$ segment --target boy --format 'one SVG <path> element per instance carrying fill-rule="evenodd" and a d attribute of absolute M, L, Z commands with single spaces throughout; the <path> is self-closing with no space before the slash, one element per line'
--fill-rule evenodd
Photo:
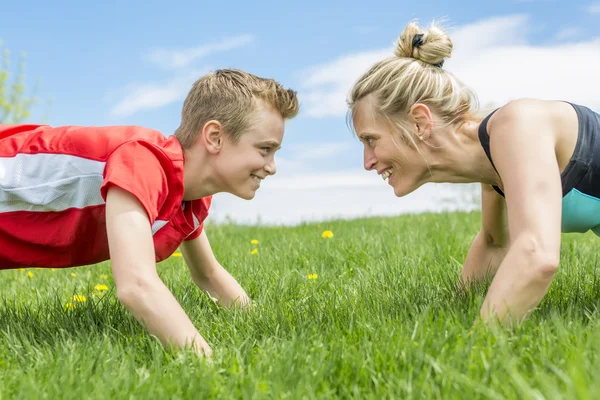
<path fill-rule="evenodd" d="M 194 282 L 206 293 L 218 299 L 225 306 L 248 304 L 248 296 L 236 281 L 215 259 L 203 226 L 214 193 L 228 192 L 245 199 L 252 199 L 262 179 L 275 173 L 274 154 L 282 142 L 285 121 L 297 115 L 299 107 L 295 91 L 283 88 L 275 80 L 262 78 L 239 70 L 218 70 L 196 80 L 184 103 L 180 128 L 170 138 L 150 129 L 132 126 L 102 127 L 52 127 L 41 125 L 0 125 L 0 269 L 24 267 L 46 267 L 61 268 L 93 264 L 110 259 L 118 298 L 135 317 L 165 345 L 169 343 L 177 347 L 192 346 L 199 354 L 211 356 L 211 349 L 156 272 L 156 263 L 167 258 L 180 246 Z"/>

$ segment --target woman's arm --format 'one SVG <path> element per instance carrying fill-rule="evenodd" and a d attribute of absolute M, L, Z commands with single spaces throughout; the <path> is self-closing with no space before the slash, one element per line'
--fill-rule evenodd
<path fill-rule="evenodd" d="M 506 216 L 506 204 L 504 198 L 497 193 L 490 185 L 482 184 L 482 225 L 481 229 L 474 239 L 466 258 L 461 275 L 461 280 L 467 287 L 470 283 L 483 281 L 488 278 L 493 278 L 496 273 L 508 250 L 509 240 L 508 230 Z"/>
<path fill-rule="evenodd" d="M 494 318 L 505 324 L 513 320 L 520 321 L 537 306 L 547 291 L 558 267 L 560 257 L 562 189 L 559 168 L 555 153 L 556 133 L 546 110 L 540 102 L 533 100 L 518 100 L 510 103 L 498 111 L 490 120 L 489 126 L 492 157 L 502 180 L 506 198 L 510 243 L 509 249 L 500 265 L 487 294 L 480 312 L 484 322 Z"/>

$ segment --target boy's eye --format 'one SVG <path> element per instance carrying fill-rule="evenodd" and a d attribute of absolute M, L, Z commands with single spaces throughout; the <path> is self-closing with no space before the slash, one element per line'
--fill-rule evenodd
<path fill-rule="evenodd" d="M 271 149 L 270 147 L 262 147 L 261 150 L 266 151 L 264 152 L 269 153 Z"/>
<path fill-rule="evenodd" d="M 370 137 L 366 138 L 365 137 L 365 142 L 371 147 L 373 147 L 375 142 L 375 139 Z"/>

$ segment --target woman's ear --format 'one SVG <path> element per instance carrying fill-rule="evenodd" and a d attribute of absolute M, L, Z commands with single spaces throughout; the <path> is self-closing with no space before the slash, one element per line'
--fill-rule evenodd
<path fill-rule="evenodd" d="M 413 125 L 419 139 L 419 140 L 424 141 L 430 138 L 433 125 L 433 121 L 432 114 L 430 109 L 427 105 L 420 103 L 415 103 L 411 108 L 408 115 L 409 122 Z"/>

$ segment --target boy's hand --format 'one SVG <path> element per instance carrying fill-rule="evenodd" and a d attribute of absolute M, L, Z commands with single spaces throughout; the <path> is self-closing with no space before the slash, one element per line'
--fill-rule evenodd
<path fill-rule="evenodd" d="M 189 269 L 193 280 L 198 286 L 202 290 L 212 298 L 217 300 L 223 305 L 227 307 L 233 306 L 244 308 L 248 306 L 251 302 L 248 296 L 238 282 L 219 264 L 214 255 L 207 237 L 206 232 L 203 231 L 197 238 L 192 240 L 183 242 L 181 247 L 184 258 Z"/>

